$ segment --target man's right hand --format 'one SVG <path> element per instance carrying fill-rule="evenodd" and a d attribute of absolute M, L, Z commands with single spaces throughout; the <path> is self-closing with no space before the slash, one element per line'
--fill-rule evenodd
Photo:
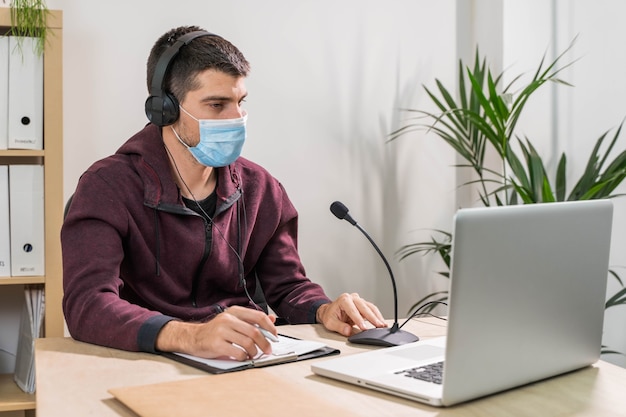
<path fill-rule="evenodd" d="M 263 328 L 277 336 L 277 332 L 274 323 L 277 318 L 273 315 L 268 315 L 263 312 L 239 306 L 232 306 L 206 323 L 190 323 L 173 320 L 167 323 L 158 334 L 155 348 L 160 351 L 184 353 L 206 358 L 229 357 L 236 360 L 243 361 L 257 356 L 258 349 L 267 354 L 271 353 L 271 345 L 261 332 L 258 327 Z"/>

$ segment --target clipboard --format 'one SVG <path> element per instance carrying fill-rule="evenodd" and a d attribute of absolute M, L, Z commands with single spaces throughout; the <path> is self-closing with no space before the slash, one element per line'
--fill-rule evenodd
<path fill-rule="evenodd" d="M 314 358 L 339 354 L 341 350 L 330 347 L 320 342 L 304 340 L 280 334 L 278 334 L 279 342 L 270 342 L 274 353 L 270 355 L 265 355 L 260 352 L 258 357 L 245 361 L 238 361 L 230 359 L 208 359 L 186 354 L 171 352 L 162 352 L 161 355 L 168 358 L 205 371 L 214 374 L 220 374 L 245 370 L 310 359 Z"/>

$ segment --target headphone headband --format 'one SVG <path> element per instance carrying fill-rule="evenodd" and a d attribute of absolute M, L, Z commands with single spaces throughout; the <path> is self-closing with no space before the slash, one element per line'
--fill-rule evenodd
<path fill-rule="evenodd" d="M 180 36 L 158 59 L 152 79 L 149 94 L 145 104 L 145 109 L 146 115 L 151 122 L 160 127 L 166 126 L 174 123 L 179 118 L 179 105 L 177 99 L 170 93 L 165 91 L 165 78 L 172 63 L 178 54 L 181 48 L 187 45 L 193 40 L 199 37 L 206 36 L 212 36 L 219 37 L 218 35 L 205 31 L 193 31 Z"/>

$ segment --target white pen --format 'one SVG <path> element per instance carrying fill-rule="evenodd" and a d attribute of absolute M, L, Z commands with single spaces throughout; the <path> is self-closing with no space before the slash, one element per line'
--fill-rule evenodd
<path fill-rule="evenodd" d="M 257 325 L 255 325 L 263 335 L 264 337 L 273 342 L 279 342 L 279 339 L 273 334 L 267 330 Z"/>

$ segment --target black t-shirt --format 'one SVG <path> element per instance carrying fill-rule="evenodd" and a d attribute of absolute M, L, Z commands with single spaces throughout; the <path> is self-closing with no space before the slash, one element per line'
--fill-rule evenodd
<path fill-rule="evenodd" d="M 217 196 L 214 190 L 208 197 L 202 200 L 198 201 L 184 197 L 182 197 L 184 204 L 190 209 L 194 211 L 205 218 L 207 221 L 211 222 L 215 212 L 217 200 Z"/>

